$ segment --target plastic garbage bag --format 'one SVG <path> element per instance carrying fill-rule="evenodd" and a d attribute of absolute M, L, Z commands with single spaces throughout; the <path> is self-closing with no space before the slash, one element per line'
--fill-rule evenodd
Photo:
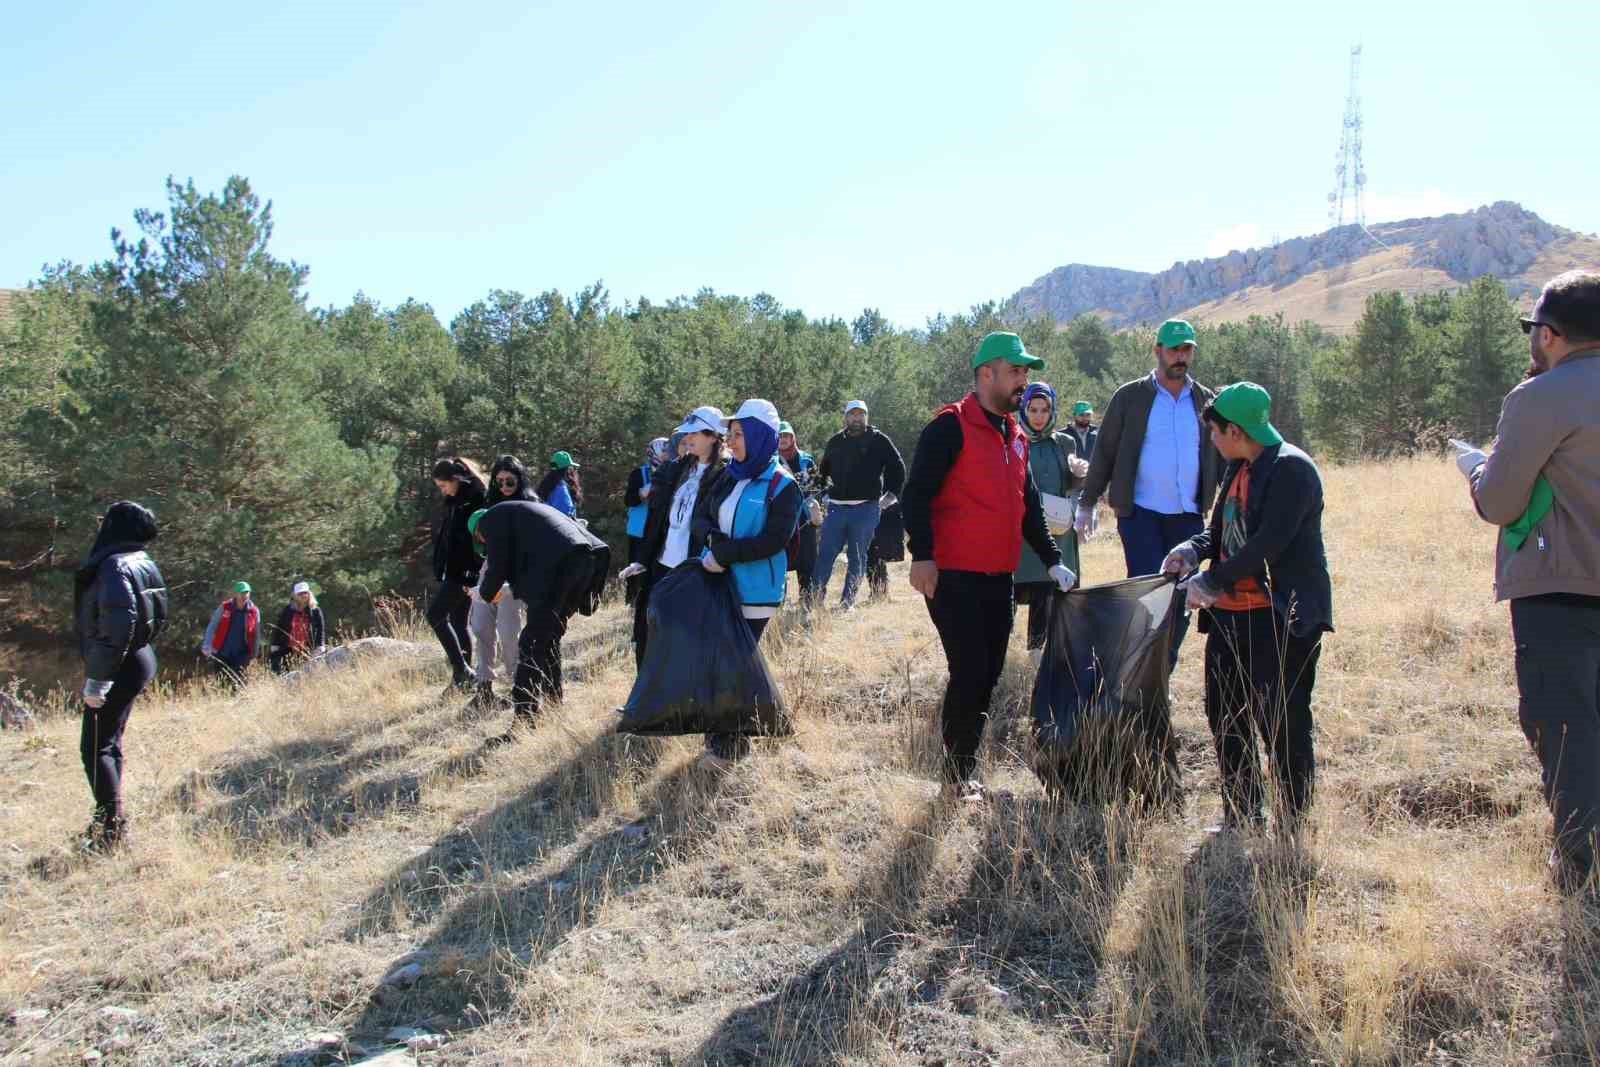
<path fill-rule="evenodd" d="M 1034 769 L 1050 794 L 1082 802 L 1101 802 L 1135 794 L 1159 803 L 1181 798 L 1168 699 L 1168 682 L 1174 615 L 1179 603 L 1173 578 L 1155 575 L 1053 594 L 1047 639 L 1032 693 Z"/>
<path fill-rule="evenodd" d="M 697 560 L 691 560 L 662 578 L 650 591 L 646 614 L 647 637 L 645 657 L 617 728 L 618 732 L 646 735 L 734 733 L 762 736 L 785 736 L 792 731 L 784 698 L 742 615 L 731 575 L 706 572 Z"/>

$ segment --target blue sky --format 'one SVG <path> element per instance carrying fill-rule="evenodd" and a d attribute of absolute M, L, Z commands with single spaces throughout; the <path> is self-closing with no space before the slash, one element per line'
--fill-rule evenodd
<path fill-rule="evenodd" d="M 493 288 L 567 291 L 603 279 L 616 302 L 715 290 L 766 293 L 813 315 L 850 317 L 873 305 L 903 327 L 1010 292 L 1068 261 L 1145 270 L 1324 229 L 1351 44 L 1360 38 L 1370 222 L 1516 199 L 1555 224 L 1600 231 L 1600 146 L 1587 120 L 1600 85 L 1590 43 L 1600 37 L 1600 3 L 1433 3 L 1093 3 L 316 4 L 293 1 L 235 10 L 201 3 L 26 5 L 9 13 L 0 51 L 0 91 L 6 101 L 0 186 L 0 286 L 23 286 L 46 261 L 104 259 L 112 225 L 129 229 L 135 207 L 161 207 L 168 173 L 212 191 L 237 172 L 275 205 L 275 253 L 309 265 L 312 303 L 344 305 L 359 290 L 390 305 L 415 296 L 448 318 Z"/>

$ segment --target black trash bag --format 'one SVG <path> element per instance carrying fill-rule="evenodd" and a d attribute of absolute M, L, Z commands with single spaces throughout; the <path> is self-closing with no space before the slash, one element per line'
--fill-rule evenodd
<path fill-rule="evenodd" d="M 731 574 L 706 572 L 698 560 L 690 560 L 660 579 L 650 591 L 646 613 L 647 637 L 645 657 L 617 728 L 618 732 L 645 735 L 732 733 L 759 736 L 786 736 L 792 731 L 784 698 L 742 614 Z"/>
<path fill-rule="evenodd" d="M 1182 801 L 1168 699 L 1170 652 L 1176 612 L 1180 605 L 1175 579 L 1156 575 L 1079 589 L 1066 593 L 1053 592 L 1046 643 L 1032 693 L 1034 769 L 1052 797 L 1083 803 L 1102 803 L 1134 796 L 1159 805 Z"/>

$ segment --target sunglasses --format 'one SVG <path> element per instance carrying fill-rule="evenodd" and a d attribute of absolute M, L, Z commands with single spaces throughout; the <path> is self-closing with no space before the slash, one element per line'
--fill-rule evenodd
<path fill-rule="evenodd" d="M 512 475 L 507 477 L 501 477 L 497 478 L 497 483 L 500 487 L 509 488 L 515 488 L 517 484 L 517 479 Z"/>
<path fill-rule="evenodd" d="M 1551 331 L 1551 333 L 1557 336 L 1561 336 L 1561 331 L 1550 324 L 1533 318 L 1525 317 L 1521 317 L 1519 321 L 1522 331 L 1525 335 L 1529 335 L 1537 327 L 1542 327 Z"/>

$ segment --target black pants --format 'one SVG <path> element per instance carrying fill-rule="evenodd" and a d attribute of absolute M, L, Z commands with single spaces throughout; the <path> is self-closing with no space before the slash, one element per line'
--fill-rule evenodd
<path fill-rule="evenodd" d="M 888 566 L 878 549 L 875 541 L 868 551 L 867 574 L 870 599 L 879 599 L 888 595 L 889 581 Z"/>
<path fill-rule="evenodd" d="M 248 658 L 241 662 L 233 662 L 225 659 L 220 655 L 215 655 L 209 658 L 209 666 L 212 673 L 221 677 L 227 681 L 236 692 L 244 685 L 244 676 L 249 664 Z"/>
<path fill-rule="evenodd" d="M 560 701 L 563 697 L 561 641 L 566 631 L 576 588 L 588 584 L 592 572 L 585 566 L 567 568 L 554 582 L 549 599 L 542 603 L 528 602 L 527 617 L 518 641 L 518 664 L 512 687 L 513 714 L 515 718 L 532 722 L 546 701 Z"/>
<path fill-rule="evenodd" d="M 627 579 L 625 583 L 625 604 L 630 605 L 634 604 L 643 581 L 643 575 L 636 575 Z M 643 562 L 642 557 L 644 553 L 644 541 L 642 537 L 628 536 L 629 550 L 628 560 L 630 564 Z"/>
<path fill-rule="evenodd" d="M 1003 669 L 1014 616 L 1013 589 L 1011 574 L 988 575 L 973 572 L 940 570 L 935 596 L 926 604 L 940 637 L 950 673 L 942 707 L 942 732 L 945 755 L 944 773 L 949 781 L 971 779 L 976 774 L 977 756 L 992 696 Z"/>
<path fill-rule="evenodd" d="M 1510 606 L 1515 649 L 1515 664 L 1519 693 L 1519 719 L 1525 736 L 1541 763 L 1544 793 L 1554 818 L 1556 856 L 1566 869 L 1561 874 L 1579 881 L 1589 874 L 1594 863 L 1594 836 L 1600 832 L 1600 598 L 1560 594 L 1514 599 Z"/>
<path fill-rule="evenodd" d="M 1015 597 L 1017 604 L 1028 604 L 1027 639 L 1026 647 L 1030 650 L 1043 649 L 1047 636 L 1051 595 L 1057 587 L 1054 580 L 1046 581 L 1019 583 L 1015 584 Z"/>
<path fill-rule="evenodd" d="M 80 750 L 84 769 L 94 797 L 96 822 L 109 827 L 122 819 L 121 786 L 123 759 L 121 740 L 135 699 L 154 677 L 156 670 L 156 659 L 152 649 L 147 646 L 125 656 L 103 705 L 99 708 L 83 707 Z"/>
<path fill-rule="evenodd" d="M 640 577 L 648 579 L 647 583 L 642 587 L 634 603 L 633 640 L 636 664 L 636 671 L 642 668 L 648 636 L 647 617 L 648 604 L 651 588 L 671 571 L 654 561 L 648 564 L 649 569 L 646 575 Z"/>
<path fill-rule="evenodd" d="M 1211 611 L 1205 655 L 1205 704 L 1218 758 L 1224 810 L 1233 819 L 1260 818 L 1264 797 L 1258 743 L 1266 747 L 1285 813 L 1292 818 L 1301 815 L 1312 800 L 1315 772 L 1311 699 L 1320 653 L 1320 633 L 1310 637 L 1295 637 L 1272 608 L 1243 612 Z"/>
<path fill-rule="evenodd" d="M 796 534 L 795 543 L 797 550 L 788 561 L 789 568 L 796 573 L 799 597 L 802 607 L 810 607 L 813 573 L 815 568 L 818 549 L 818 530 L 816 526 L 811 525 L 802 508 L 802 524 Z"/>
<path fill-rule="evenodd" d="M 746 735 L 734 733 L 707 733 L 705 737 L 707 751 L 721 758 L 735 760 L 742 758 L 748 754 L 751 748 L 750 738 Z M 746 621 L 758 645 L 770 618 L 747 619 Z"/>
<path fill-rule="evenodd" d="M 451 668 L 453 682 L 462 684 L 471 677 L 472 642 L 468 626 L 468 618 L 471 600 L 466 586 L 447 580 L 440 584 L 427 608 L 426 617 L 444 651 Z"/>

